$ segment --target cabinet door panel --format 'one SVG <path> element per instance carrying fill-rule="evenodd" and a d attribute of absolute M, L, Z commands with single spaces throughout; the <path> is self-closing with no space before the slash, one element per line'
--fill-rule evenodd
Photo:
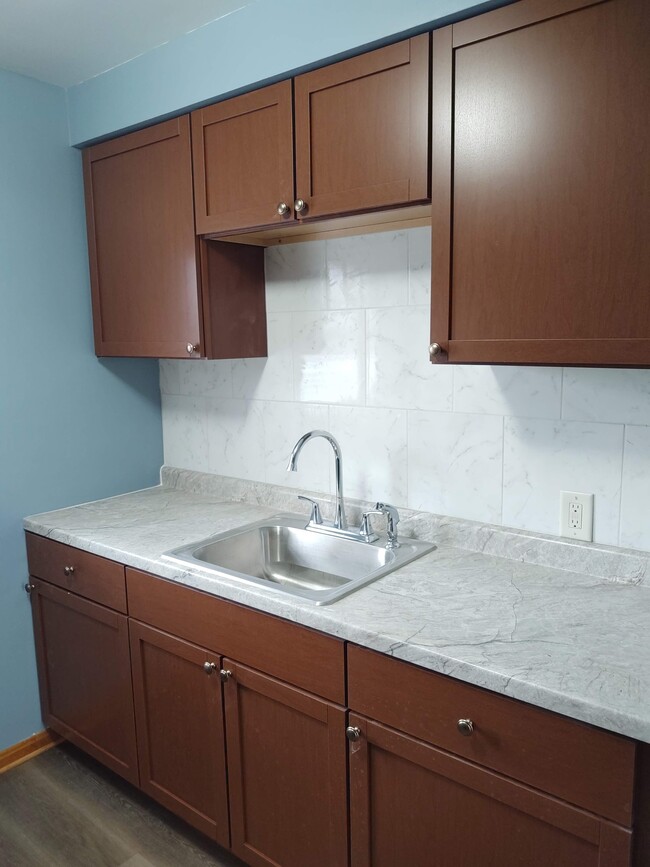
<path fill-rule="evenodd" d="M 650 35 L 650 7 L 645 0 L 608 0 L 596 3 L 523 1 L 434 33 L 433 190 L 433 224 L 451 220 L 451 267 L 445 257 L 441 236 L 434 233 L 432 339 L 448 350 L 450 361 L 649 365 L 650 361 L 650 250 L 644 229 L 650 221 L 650 176 L 646 151 L 650 127 L 646 107 L 650 101 L 647 46 Z M 442 156 L 446 148 L 453 156 L 453 172 Z"/>
<path fill-rule="evenodd" d="M 138 783 L 135 731 L 131 683 L 127 617 L 33 578 L 32 606 L 42 712 L 46 725 L 131 782 Z"/>
<path fill-rule="evenodd" d="M 239 665 L 225 660 L 224 667 L 233 673 L 224 690 L 225 697 L 232 836 L 232 851 L 254 867 L 345 867 L 347 856 L 345 713 L 343 709 Z"/>
<path fill-rule="evenodd" d="M 350 723 L 362 730 L 360 740 L 350 745 L 352 867 L 391 867 L 405 863 L 412 867 L 431 867 L 432 863 L 447 867 L 523 867 L 625 867 L 629 866 L 631 832 L 450 755 L 357 715 L 351 715 Z"/>
<path fill-rule="evenodd" d="M 196 221 L 198 234 L 218 233 L 293 221 L 293 122 L 291 81 L 285 81 L 193 112 L 192 119 Z M 276 210 L 282 201 L 288 206 L 288 212 L 282 215 Z"/>
<path fill-rule="evenodd" d="M 87 149 L 83 152 L 96 351 L 98 355 L 119 355 L 162 357 L 187 357 L 187 344 L 201 344 L 198 264 L 194 225 L 189 117 L 183 116 Z"/>
<path fill-rule="evenodd" d="M 220 659 L 210 652 L 135 621 L 131 621 L 130 632 L 141 788 L 165 806 L 225 846 L 229 844 L 222 696 L 219 674 Z M 204 668 L 206 662 L 215 664 L 210 674 Z"/>
<path fill-rule="evenodd" d="M 295 81 L 296 143 L 296 195 L 306 201 L 306 210 L 299 215 L 308 218 L 390 207 L 428 199 L 429 63 L 429 34 L 424 35 L 298 76 Z"/>

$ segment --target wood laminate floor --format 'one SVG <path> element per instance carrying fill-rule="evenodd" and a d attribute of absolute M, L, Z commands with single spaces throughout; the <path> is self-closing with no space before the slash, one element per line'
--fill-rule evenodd
<path fill-rule="evenodd" d="M 0 775 L 0 867 L 245 867 L 242 863 L 176 818 L 125 782 L 69 745 L 61 745 Z"/>

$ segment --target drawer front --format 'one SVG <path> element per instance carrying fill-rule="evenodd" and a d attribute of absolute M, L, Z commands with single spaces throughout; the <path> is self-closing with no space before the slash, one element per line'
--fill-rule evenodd
<path fill-rule="evenodd" d="M 341 704 L 345 704 L 345 658 L 344 642 L 283 620 L 137 570 L 126 568 L 129 610 L 132 617 L 276 677 L 281 680 Z"/>
<path fill-rule="evenodd" d="M 463 757 L 587 809 L 628 827 L 632 824 L 632 799 L 634 779 L 635 745 L 633 741 L 601 730 L 420 668 L 411 664 L 351 645 L 348 649 L 348 696 L 351 709 Z M 472 720 L 473 730 L 469 736 L 460 734 L 458 720 Z"/>
<path fill-rule="evenodd" d="M 126 588 L 124 566 L 118 563 L 38 535 L 27 533 L 26 538 L 29 570 L 31 575 L 123 613 L 127 613 Z"/>

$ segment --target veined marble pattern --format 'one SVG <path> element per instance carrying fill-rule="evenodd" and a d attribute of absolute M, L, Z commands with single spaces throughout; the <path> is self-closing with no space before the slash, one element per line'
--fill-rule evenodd
<path fill-rule="evenodd" d="M 472 366 L 457 365 L 454 369 L 454 411 L 505 416 L 551 418 L 560 417 L 562 370 L 557 368 Z"/>
<path fill-rule="evenodd" d="M 297 400 L 311 402 L 365 404 L 365 314 L 360 310 L 318 313 L 294 313 L 293 346 L 295 395 Z"/>
<path fill-rule="evenodd" d="M 329 606 L 319 607 L 232 578 L 211 576 L 203 569 L 186 570 L 160 557 L 165 550 L 272 515 L 278 508 L 244 502 L 226 502 L 223 495 L 191 493 L 182 489 L 183 472 L 166 471 L 167 482 L 175 478 L 181 487 L 159 487 L 25 519 L 26 529 L 231 600 L 236 601 L 469 682 L 650 743 L 650 586 L 614 582 L 445 546 Z M 271 488 L 252 483 L 246 495 L 266 497 Z M 204 483 L 206 489 L 222 486 L 225 493 L 230 486 L 214 479 Z M 189 474 L 190 484 L 200 485 L 198 474 Z"/>
<path fill-rule="evenodd" d="M 267 317 L 268 358 L 237 359 L 232 361 L 232 396 L 237 398 L 288 401 L 294 400 L 292 341 L 292 313 L 269 313 Z"/>
<path fill-rule="evenodd" d="M 190 468 L 231 473 L 241 464 L 245 479 L 283 484 L 283 452 L 299 424 L 327 420 L 333 434 L 350 442 L 344 455 L 346 472 L 355 494 L 386 488 L 381 495 L 401 507 L 432 509 L 459 518 L 516 526 L 527 532 L 558 534 L 561 489 L 595 493 L 595 541 L 650 551 L 650 533 L 642 481 L 650 477 L 650 371 L 522 367 L 431 365 L 428 360 L 431 245 L 428 227 L 267 248 L 265 254 L 269 343 L 269 358 L 211 362 L 162 360 L 160 370 L 166 462 Z M 401 412 L 407 414 L 407 447 L 393 429 L 372 436 L 378 450 L 376 455 L 355 446 L 369 430 L 362 420 L 372 413 L 348 412 L 350 407 L 384 410 L 375 417 L 393 421 Z M 325 451 L 316 451 L 300 464 L 305 485 L 326 493 L 332 482 Z M 229 398 L 250 403 L 239 427 L 234 422 Z M 261 450 L 247 461 L 243 448 L 252 441 Z M 222 399 L 226 416 L 219 428 L 216 406 Z M 181 416 L 186 409 L 190 419 L 186 425 Z M 277 421 L 286 417 L 286 431 Z"/>
<path fill-rule="evenodd" d="M 524 419 L 506 419 L 505 429 L 503 521 L 509 525 L 549 532 L 556 530 L 559 522 L 559 509 L 551 510 L 548 504 L 553 502 L 555 492 L 561 490 L 594 493 L 594 541 L 613 545 L 618 541 L 623 433 L 623 425 L 596 425 L 588 423 Z"/>
<path fill-rule="evenodd" d="M 436 413 L 410 412 L 409 417 L 409 503 L 411 507 L 451 515 L 460 515 L 476 521 L 498 522 L 501 514 L 503 433 L 503 423 L 500 417 L 453 413 Z"/>
<path fill-rule="evenodd" d="M 640 425 L 650 425 L 650 370 L 586 369 L 566 369 L 564 376 L 563 399 L 563 418 L 584 421 L 591 421 Z"/>
<path fill-rule="evenodd" d="M 432 365 L 428 353 L 429 333 L 428 306 L 409 306 L 366 310 L 367 347 L 367 402 L 369 406 L 425 410 L 452 410 L 454 369 L 449 365 Z"/>
<path fill-rule="evenodd" d="M 650 463 L 647 458 L 650 453 L 650 427 L 628 426 L 626 430 L 623 472 L 623 488 L 620 542 L 624 545 L 650 549 L 650 506 L 648 500 L 650 493 Z"/>
<path fill-rule="evenodd" d="M 384 307 L 392 307 L 408 304 L 408 252 L 406 232 L 389 232 L 335 239 L 327 242 L 328 305 L 329 309 Z"/>

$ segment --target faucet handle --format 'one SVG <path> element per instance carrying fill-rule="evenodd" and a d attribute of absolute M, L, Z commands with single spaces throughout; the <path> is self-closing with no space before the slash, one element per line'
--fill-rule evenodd
<path fill-rule="evenodd" d="M 359 530 L 359 535 L 367 542 L 371 542 L 377 540 L 378 536 L 374 531 L 370 523 L 370 516 L 374 514 L 383 514 L 383 512 L 376 508 L 374 509 L 368 510 L 362 513 L 362 518 Z"/>
<path fill-rule="evenodd" d="M 311 504 L 311 514 L 309 523 L 313 523 L 319 525 L 323 524 L 323 520 L 319 504 L 317 501 L 309 497 L 302 495 L 298 495 L 298 499 L 305 501 Z"/>
<path fill-rule="evenodd" d="M 399 512 L 395 507 L 389 504 L 378 502 L 375 507 L 378 511 L 386 516 L 387 522 L 387 548 L 396 548 L 400 546 L 397 533 L 397 526 L 400 520 Z"/>

